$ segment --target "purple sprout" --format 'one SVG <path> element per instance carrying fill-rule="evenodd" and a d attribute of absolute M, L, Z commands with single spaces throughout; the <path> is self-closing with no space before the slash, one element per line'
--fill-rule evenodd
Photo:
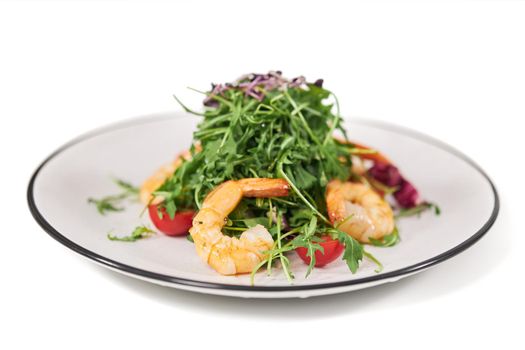
<path fill-rule="evenodd" d="M 220 95 L 229 88 L 228 84 L 224 85 L 220 84 L 213 84 L 212 82 L 212 88 L 210 93 L 203 102 L 204 105 L 208 107 L 218 107 L 219 103 L 218 101 L 213 98 L 213 96 Z"/>
<path fill-rule="evenodd" d="M 288 86 L 293 88 L 294 87 L 299 87 L 306 83 L 306 81 L 305 77 L 301 76 L 295 78 L 293 78 L 289 84 L 288 85 Z"/>
<path fill-rule="evenodd" d="M 285 216 L 282 216 L 281 227 L 282 225 L 282 230 L 285 231 L 289 231 L 291 228 Z"/>
<path fill-rule="evenodd" d="M 218 107 L 219 103 L 218 101 L 214 99 L 214 96 L 223 95 L 224 91 L 237 89 L 243 91 L 245 95 L 254 98 L 259 101 L 263 100 L 266 92 L 278 89 L 283 90 L 287 88 L 297 88 L 307 84 L 306 79 L 302 76 L 297 77 L 290 80 L 283 77 L 281 71 L 271 71 L 266 74 L 258 74 L 254 73 L 243 75 L 234 83 L 218 84 L 212 84 L 212 88 L 209 94 L 203 102 L 206 107 Z M 319 79 L 313 84 L 319 87 L 322 87 L 323 79 Z"/>

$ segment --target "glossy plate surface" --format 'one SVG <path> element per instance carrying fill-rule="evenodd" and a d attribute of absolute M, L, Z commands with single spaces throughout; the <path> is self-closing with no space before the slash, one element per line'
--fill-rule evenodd
<path fill-rule="evenodd" d="M 402 219 L 399 223 L 401 242 L 393 248 L 365 247 L 385 265 L 381 274 L 374 271 L 376 267 L 372 262 L 365 260 L 356 274 L 351 274 L 343 261 L 337 261 L 324 268 L 315 270 L 308 278 L 304 278 L 306 267 L 295 254 L 291 254 L 292 268 L 296 277 L 292 285 L 277 268 L 270 277 L 263 272 L 257 274 L 254 287 L 250 285 L 248 276 L 221 276 L 199 260 L 192 244 L 184 238 L 174 238 L 161 235 L 133 243 L 111 242 L 105 237 L 108 231 L 125 234 L 141 223 L 151 225 L 147 216 L 139 217 L 142 208 L 140 204 L 131 204 L 122 212 L 100 216 L 92 205 L 87 204 L 87 197 L 99 197 L 118 192 L 110 178 L 115 177 L 139 184 L 161 165 L 173 159 L 175 154 L 187 148 L 199 118 L 174 113 L 139 118 L 96 130 L 70 142 L 51 155 L 34 173 L 28 188 L 28 201 L 32 214 L 45 231 L 67 247 L 102 265 L 131 276 L 168 286 L 205 293 L 245 297 L 264 297 L 268 298 L 301 297 L 339 293 L 363 288 L 395 280 L 423 270 L 455 255 L 469 247 L 485 234 L 495 221 L 499 206 L 498 196 L 492 183 L 482 170 L 465 156 L 448 146 L 427 136 L 389 124 L 351 119 L 346 124 L 351 139 L 373 146 L 383 151 L 419 189 L 423 198 L 438 203 L 442 211 L 440 217 L 428 212 L 417 218 Z"/>

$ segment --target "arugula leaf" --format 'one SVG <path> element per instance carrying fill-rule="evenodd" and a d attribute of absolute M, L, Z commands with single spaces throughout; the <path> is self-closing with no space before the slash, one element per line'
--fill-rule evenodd
<path fill-rule="evenodd" d="M 394 229 L 391 234 L 386 235 L 380 239 L 369 238 L 370 243 L 375 246 L 382 247 L 390 247 L 395 245 L 400 241 L 399 232 L 397 226 L 395 226 Z"/>
<path fill-rule="evenodd" d="M 241 221 L 249 228 L 251 228 L 257 225 L 261 225 L 265 227 L 268 227 L 268 218 L 266 217 L 257 217 L 253 218 L 248 218 L 240 220 Z"/>
<path fill-rule="evenodd" d="M 398 213 L 395 216 L 396 219 L 404 217 L 417 216 L 419 216 L 424 212 L 428 210 L 433 209 L 434 210 L 434 214 L 438 216 L 441 214 L 441 210 L 436 204 L 429 202 L 424 202 L 412 208 L 406 208 L 400 209 Z"/>
<path fill-rule="evenodd" d="M 100 199 L 88 198 L 88 203 L 95 204 L 97 210 L 101 215 L 105 215 L 108 212 L 119 212 L 125 209 L 117 206 L 121 201 L 124 197 L 120 196 L 107 196 Z"/>
<path fill-rule="evenodd" d="M 319 237 L 313 236 L 306 238 L 302 236 L 298 236 L 292 240 L 292 245 L 293 249 L 300 248 L 298 247 L 303 247 L 307 249 L 307 256 L 310 257 L 310 262 L 306 273 L 304 278 L 308 277 L 311 272 L 315 266 L 316 261 L 315 252 L 319 251 L 324 254 L 324 249 L 321 245 L 316 242 L 323 241 Z"/>
<path fill-rule="evenodd" d="M 383 268 L 383 266 L 381 262 L 370 253 L 366 251 L 363 251 L 363 254 L 369 259 L 377 265 L 377 269 L 373 270 L 377 273 L 378 273 L 382 272 Z"/>
<path fill-rule="evenodd" d="M 339 241 L 345 245 L 345 249 L 343 255 L 343 260 L 345 260 L 351 272 L 354 273 L 356 272 L 359 266 L 360 262 L 363 258 L 363 254 L 364 250 L 362 245 L 356 240 L 352 237 L 344 232 L 336 230 L 333 230 L 337 232 L 337 237 Z"/>
<path fill-rule="evenodd" d="M 139 193 L 139 188 L 133 185 L 132 184 L 121 179 L 115 178 L 114 181 L 117 186 L 121 188 L 124 192 L 124 193 L 128 193 L 131 195 L 138 195 Z"/>
<path fill-rule="evenodd" d="M 275 227 L 276 227 L 277 241 L 277 247 L 280 251 L 279 250 L 278 256 L 279 256 L 284 273 L 290 283 L 294 278 L 294 276 L 290 269 L 290 262 L 288 258 L 283 254 L 285 250 L 284 249 L 281 238 L 282 234 L 281 229 L 282 215 L 278 210 L 277 215 L 277 221 Z"/>
<path fill-rule="evenodd" d="M 115 236 L 110 233 L 107 234 L 107 238 L 110 240 L 115 241 L 130 242 L 134 242 L 140 239 L 142 239 L 150 237 L 155 234 L 156 234 L 156 232 L 145 226 L 137 226 L 132 232 L 130 235 L 121 237 Z"/>
<path fill-rule="evenodd" d="M 383 196 L 390 195 L 394 194 L 398 189 L 397 185 L 392 187 L 384 184 L 370 176 L 364 176 L 364 179 L 375 189 L 383 193 Z"/>
<path fill-rule="evenodd" d="M 309 189 L 317 183 L 318 179 L 310 173 L 304 169 L 304 167 L 299 165 L 295 169 L 294 173 L 294 177 L 296 181 L 296 185 L 301 188 L 305 189 Z"/>
<path fill-rule="evenodd" d="M 127 182 L 120 179 L 114 179 L 115 184 L 124 191 L 118 194 L 106 196 L 99 199 L 91 198 L 93 197 L 88 198 L 88 203 L 96 205 L 97 210 L 101 215 L 105 215 L 109 212 L 119 212 L 125 210 L 122 206 L 123 201 L 129 199 L 138 199 L 139 189 Z"/>

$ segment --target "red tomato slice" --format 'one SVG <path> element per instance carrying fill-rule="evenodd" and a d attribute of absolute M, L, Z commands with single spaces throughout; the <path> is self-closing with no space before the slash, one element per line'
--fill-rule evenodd
<path fill-rule="evenodd" d="M 338 258 L 343 253 L 345 246 L 337 240 L 332 239 L 330 236 L 322 236 L 323 241 L 319 243 L 324 249 L 324 254 L 319 251 L 315 251 L 315 267 L 321 267 L 326 265 L 332 262 Z M 299 247 L 295 249 L 295 250 L 299 257 L 308 265 L 310 264 L 311 258 L 307 255 L 308 249 L 303 247 Z"/>
<path fill-rule="evenodd" d="M 194 211 L 185 211 L 177 212 L 172 220 L 165 210 L 165 208 L 161 209 L 162 214 L 162 218 L 159 217 L 158 209 L 158 205 L 150 205 L 148 208 L 149 214 L 152 221 L 156 228 L 163 233 L 169 236 L 177 236 L 186 235 L 192 226 L 192 220 L 195 213 Z"/>

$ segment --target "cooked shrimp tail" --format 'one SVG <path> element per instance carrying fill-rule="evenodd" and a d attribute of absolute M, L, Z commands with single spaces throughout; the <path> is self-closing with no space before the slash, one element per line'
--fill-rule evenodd
<path fill-rule="evenodd" d="M 173 162 L 166 164 L 161 167 L 153 174 L 144 181 L 140 188 L 139 195 L 140 200 L 144 205 L 153 204 L 158 204 L 165 199 L 161 197 L 153 198 L 152 193 L 158 189 L 175 171 L 183 162 L 183 161 L 191 159 L 191 154 L 189 150 L 186 150 L 177 155 L 177 156 Z M 196 144 L 194 149 L 198 152 L 202 151 L 200 144 Z"/>
<path fill-rule="evenodd" d="M 378 151 L 368 146 L 353 141 L 349 141 L 349 143 L 358 149 L 368 151 L 376 151 L 372 153 L 361 153 L 356 155 L 362 159 L 364 159 L 371 160 L 377 163 L 388 164 L 392 164 L 391 162 L 385 155 Z"/>
<path fill-rule="evenodd" d="M 340 230 L 348 234 L 361 242 L 368 243 L 370 238 L 379 239 L 393 231 L 395 226 L 393 212 L 389 204 L 378 194 L 371 188 L 361 183 L 345 182 L 338 180 L 331 180 L 327 187 L 326 200 L 329 217 L 332 224 Z"/>
<path fill-rule="evenodd" d="M 207 263 L 218 272 L 224 275 L 232 275 L 251 272 L 253 268 L 266 258 L 265 251 L 271 249 L 274 242 L 270 234 L 264 226 L 258 225 L 243 232 L 239 238 L 226 236 L 222 232 L 227 217 L 235 208 L 244 197 L 266 197 L 287 196 L 289 191 L 288 184 L 284 179 L 253 178 L 234 181 L 226 181 L 210 192 L 203 202 L 201 209 L 193 220 L 193 227 L 189 230 L 195 244 L 196 250 L 201 259 Z"/>

